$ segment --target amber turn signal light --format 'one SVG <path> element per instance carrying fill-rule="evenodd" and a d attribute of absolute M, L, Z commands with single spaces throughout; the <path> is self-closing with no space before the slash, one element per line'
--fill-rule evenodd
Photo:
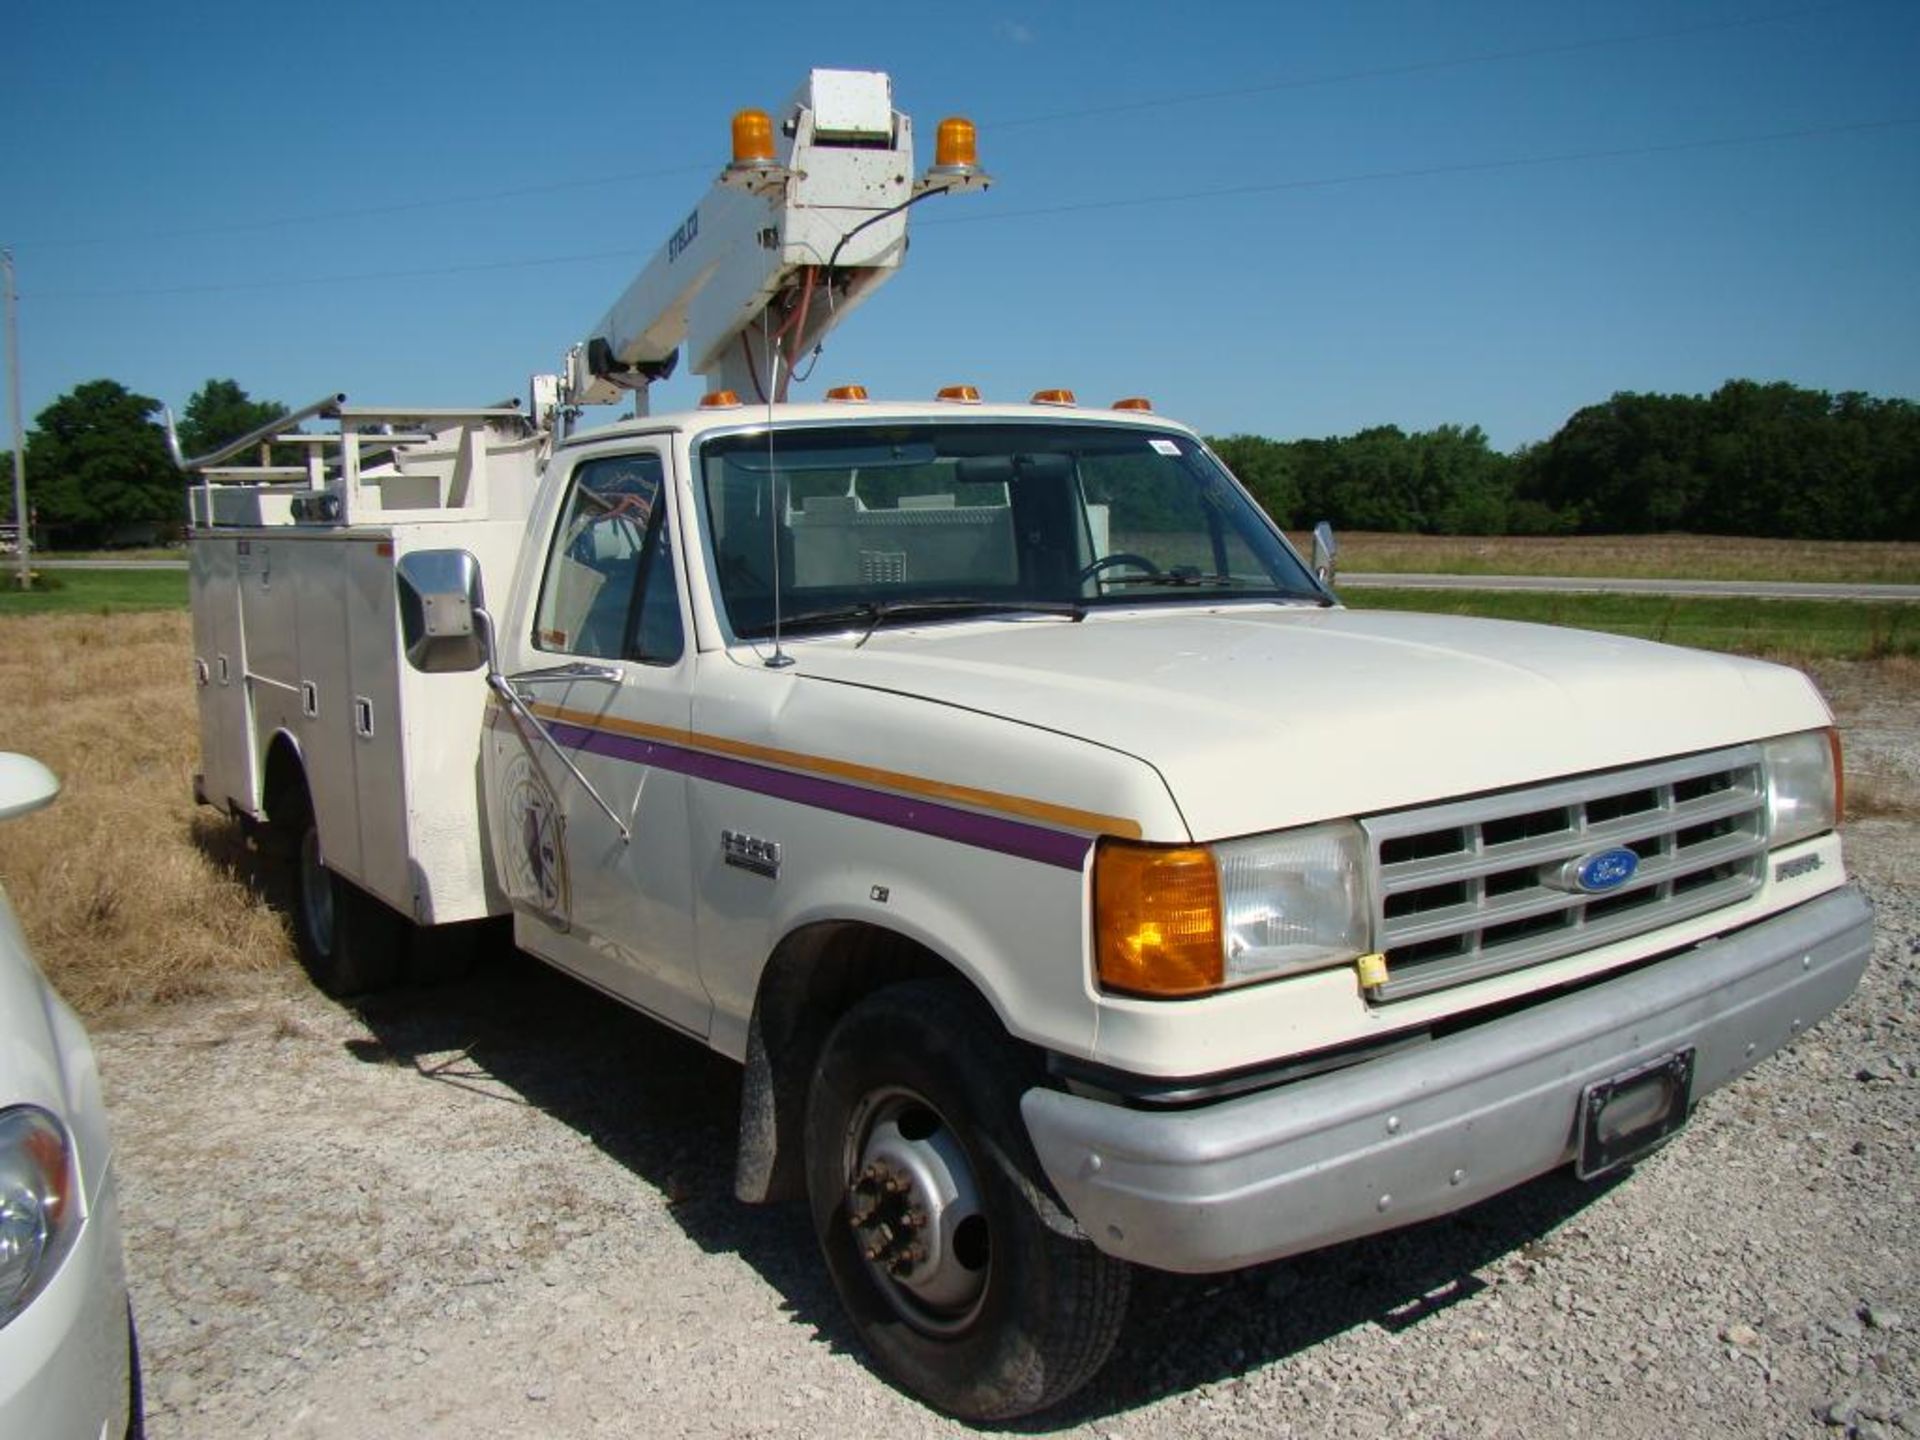
<path fill-rule="evenodd" d="M 1178 997 L 1204 994 L 1220 988 L 1225 980 L 1218 873 L 1213 856 L 1205 848 L 1146 845 L 1107 839 L 1100 842 L 1095 858 L 1093 884 L 1094 939 L 1097 976 L 1105 989 L 1152 997 Z"/>

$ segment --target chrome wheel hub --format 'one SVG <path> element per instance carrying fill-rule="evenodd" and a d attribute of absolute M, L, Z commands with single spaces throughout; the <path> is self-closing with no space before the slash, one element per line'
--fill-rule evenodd
<path fill-rule="evenodd" d="M 985 1294 L 991 1261 L 991 1239 L 978 1188 L 963 1146 L 936 1110 L 912 1094 L 897 1092 L 870 1097 L 852 1130 L 859 1143 L 847 1189 L 847 1214 L 857 1252 L 894 1308 L 915 1327 L 931 1334 L 952 1334 L 973 1320 Z"/>

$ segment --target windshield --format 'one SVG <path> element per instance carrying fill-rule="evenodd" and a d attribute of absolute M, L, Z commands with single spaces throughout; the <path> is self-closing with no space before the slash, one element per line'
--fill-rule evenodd
<path fill-rule="evenodd" d="M 697 462 L 721 601 L 734 634 L 747 639 L 772 633 L 776 543 L 782 626 L 790 632 L 911 617 L 1030 610 L 1079 614 L 1096 607 L 1237 599 L 1322 601 L 1323 593 L 1256 506 L 1190 436 L 1135 427 L 1072 424 L 921 421 L 779 430 L 740 434 L 708 439 Z"/>

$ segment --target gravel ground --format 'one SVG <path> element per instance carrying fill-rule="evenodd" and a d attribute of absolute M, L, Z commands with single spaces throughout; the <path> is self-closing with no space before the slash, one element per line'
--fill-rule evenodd
<path fill-rule="evenodd" d="M 896 1393 L 870 1369 L 838 1311 L 799 1206 L 748 1209 L 729 1193 L 738 1084 L 734 1068 L 531 962 L 500 962 L 457 986 L 395 994 L 353 1012 L 281 976 L 228 1000 L 174 1008 L 96 1033 L 117 1124 L 133 1286 L 148 1370 L 149 1434 L 168 1437 L 952 1434 L 967 1430 Z M 1809 1436 L 1920 1434 L 1920 892 L 1908 882 L 1920 853 L 1913 820 L 1882 815 L 1850 831 L 1850 861 L 1879 908 L 1876 950 L 1861 991 L 1839 1014 L 1738 1084 L 1707 1099 L 1684 1134 L 1629 1175 L 1596 1186 L 1553 1176 L 1451 1219 L 1224 1278 L 1141 1276 L 1128 1328 L 1107 1371 L 1065 1409 L 1015 1428 L 1072 1435 Z M 1910 704 L 1825 676 L 1848 729 L 1854 770 L 1903 786 L 1920 751 Z"/>

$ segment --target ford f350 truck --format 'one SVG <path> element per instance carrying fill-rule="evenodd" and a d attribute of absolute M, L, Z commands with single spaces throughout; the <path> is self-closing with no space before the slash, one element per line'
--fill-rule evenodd
<path fill-rule="evenodd" d="M 962 384 L 920 403 L 877 402 L 850 384 L 811 404 L 785 400 L 792 365 L 898 264 L 915 201 L 984 184 L 965 122 L 945 122 L 936 166 L 912 182 L 911 130 L 882 75 L 816 71 L 782 118 L 743 111 L 722 179 L 532 404 L 463 411 L 353 407 L 336 395 L 192 464 L 192 601 L 204 760 L 200 794 L 297 858 L 296 934 L 319 983 L 342 994 L 390 981 L 424 928 L 510 914 L 517 945 L 744 1066 L 736 1187 L 743 1200 L 806 1199 L 834 1282 L 863 1341 L 896 1383 L 959 1417 L 1003 1420 L 1059 1401 L 1098 1370 L 1121 1324 L 1132 1266 L 1205 1273 L 1249 1265 L 1452 1211 L 1560 1166 L 1602 1175 L 1671 1137 L 1696 1104 L 1844 1001 L 1865 967 L 1871 913 L 1841 863 L 1841 757 L 1830 713 L 1804 676 L 1771 664 L 1556 628 L 1348 610 L 1195 434 L 1138 399 L 1087 407 L 1063 391 L 992 405 Z M 684 343 L 714 387 L 694 411 L 649 417 L 644 397 Z M 575 430 L 577 407 L 631 393 L 634 419 Z"/>

